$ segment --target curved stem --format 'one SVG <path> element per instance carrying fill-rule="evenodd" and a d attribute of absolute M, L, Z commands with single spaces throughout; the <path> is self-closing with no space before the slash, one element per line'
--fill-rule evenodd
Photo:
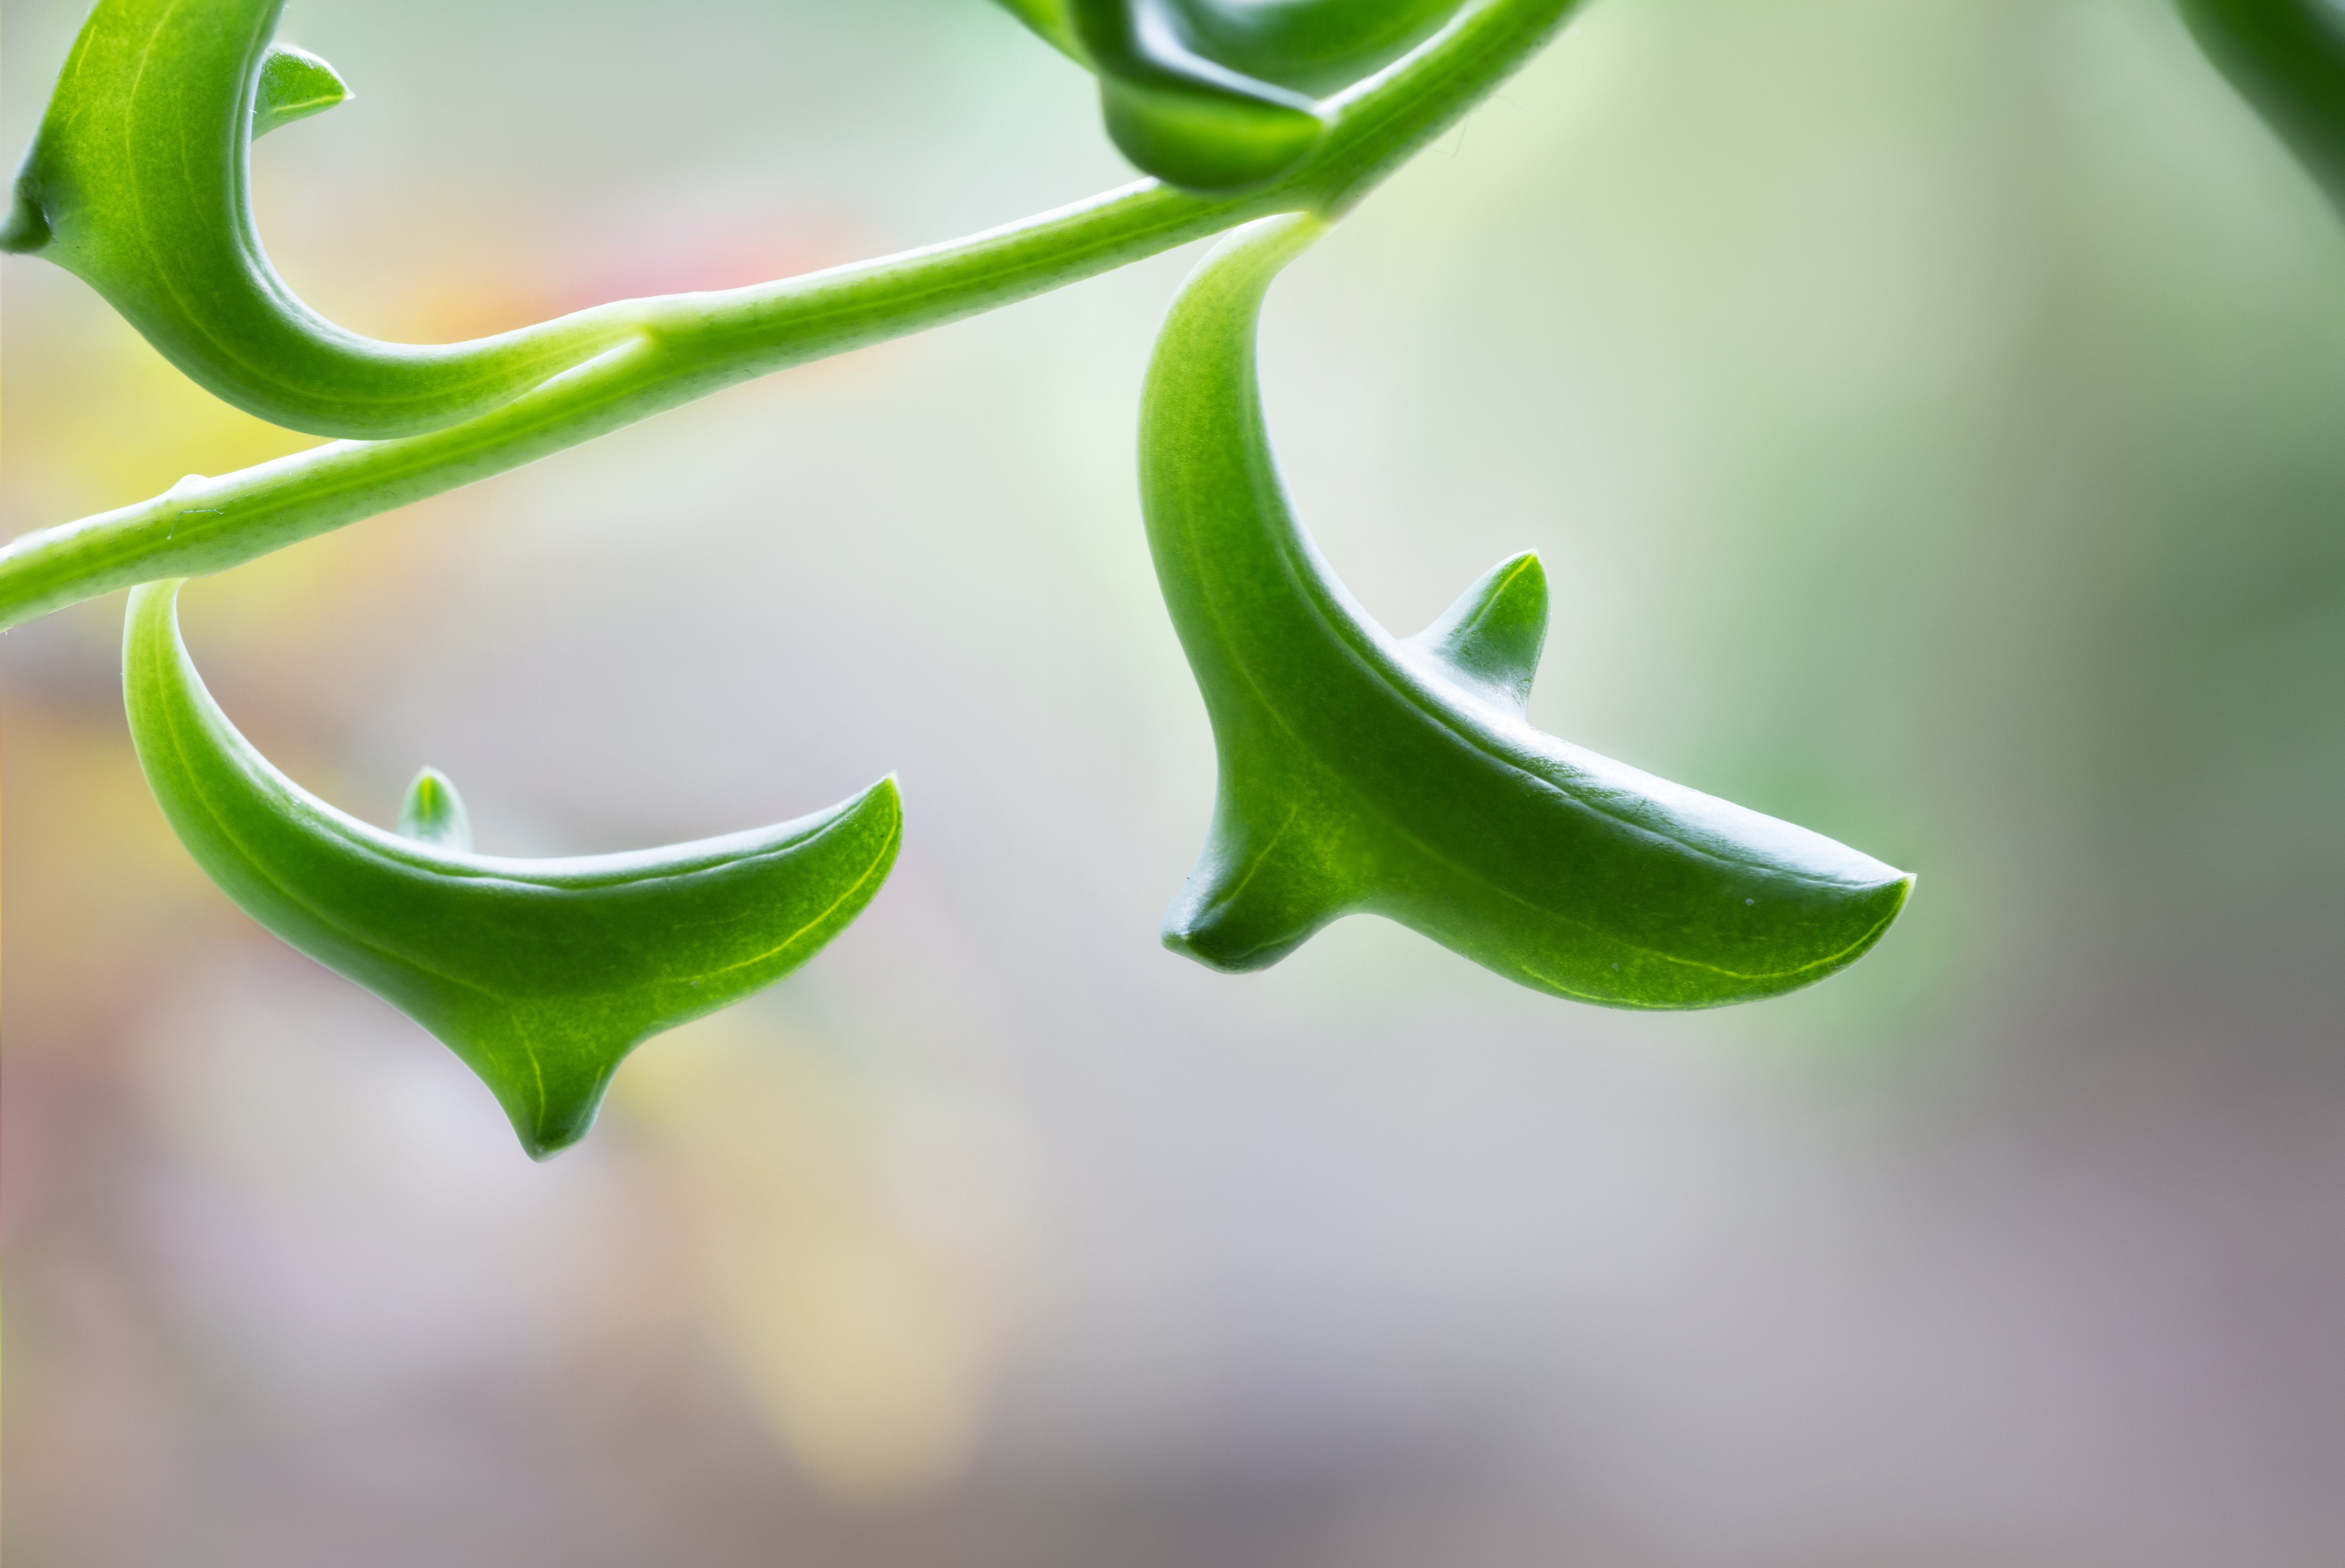
<path fill-rule="evenodd" d="M 21 537 L 0 551 L 0 628 L 147 580 L 215 572 L 312 536 L 524 464 L 750 379 L 1005 306 L 1261 217 L 1302 209 L 1335 217 L 1454 122 L 1556 32 L 1584 0 L 1483 0 L 1409 56 L 1327 104 L 1334 126 L 1316 155 L 1294 175 L 1266 190 L 1233 197 L 1203 197 L 1152 180 L 951 243 L 736 290 L 640 301 L 642 326 L 626 339 L 482 416 L 421 435 L 378 441 L 339 441 L 211 481 L 186 481 L 151 500 Z"/>

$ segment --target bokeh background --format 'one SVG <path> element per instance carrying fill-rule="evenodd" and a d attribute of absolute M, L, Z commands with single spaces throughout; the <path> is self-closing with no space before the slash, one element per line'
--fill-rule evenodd
<path fill-rule="evenodd" d="M 523 471 L 310 542 L 188 591 L 190 646 L 229 714 L 298 779 L 379 822 L 425 762 L 458 780 L 487 851 L 568 855 L 674 841 L 804 814 L 896 770 L 911 813 L 901 865 L 865 919 L 777 991 L 643 1049 L 585 1145 L 533 1167 L 480 1085 L 402 1017 L 269 939 L 179 854 L 137 775 L 118 705 L 118 595 L 0 638 L 5 757 L 5 1548 L 24 1568 L 2330 1568 L 2345 1559 L 2345 229 L 2152 0 L 1600 0 L 1554 47 L 1287 274 L 1264 328 L 1270 418 L 1307 518 L 1362 601 L 1405 632 L 1516 548 L 1545 552 L 1558 598 L 1534 718 L 1584 745 L 1829 833 L 1922 875 L 1916 903 L 1873 957 L 1811 993 L 1718 1015 L 1619 1016 L 1532 996 L 1386 924 L 1346 921 L 1264 976 L 1219 978 L 1155 944 L 1210 807 L 1210 735 L 1152 584 L 1132 483 L 1134 394 L 1155 320 L 1195 253 L 1174 254 L 986 318 L 740 389 Z M 283 273 L 328 315 L 378 336 L 445 340 L 625 294 L 731 285 L 954 237 L 1122 183 L 1082 76 L 980 0 L 299 3 L 286 35 L 337 62 L 360 96 L 257 150 L 263 229 Z M 4 531 L 47 526 L 307 444 L 209 401 L 59 270 L 6 263 Z M 7 0 L 0 141 L 23 144 L 78 21 L 78 0 Z"/>

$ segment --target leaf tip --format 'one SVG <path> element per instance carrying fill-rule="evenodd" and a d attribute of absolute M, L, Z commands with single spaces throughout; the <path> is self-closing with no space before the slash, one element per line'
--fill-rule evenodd
<path fill-rule="evenodd" d="M 533 1163 L 544 1164 L 579 1142 L 591 1126 L 591 1116 L 585 1123 L 575 1128 L 543 1132 L 516 1125 L 516 1131 L 524 1152 Z"/>
<path fill-rule="evenodd" d="M 39 251 L 51 241 L 53 234 L 46 211 L 33 192 L 21 181 L 14 190 L 12 202 L 5 222 L 0 222 L 0 251 L 15 254 L 28 254 Z"/>
<path fill-rule="evenodd" d="M 408 789 L 398 820 L 397 832 L 404 837 L 459 853 L 469 853 L 472 845 L 468 813 L 452 781 L 429 765 L 420 770 Z"/>
<path fill-rule="evenodd" d="M 1229 975 L 1252 974 L 1273 966 L 1301 946 L 1301 938 L 1252 946 L 1242 937 L 1233 943 L 1219 923 L 1203 919 L 1192 925 L 1169 919 L 1160 935 L 1162 947 L 1215 972 Z"/>
<path fill-rule="evenodd" d="M 314 54 L 280 43 L 273 45 L 264 61 L 255 96 L 250 136 L 256 140 L 274 130 L 339 106 L 356 96 L 331 65 Z"/>
<path fill-rule="evenodd" d="M 1526 707 L 1545 642 L 1549 615 L 1549 590 L 1543 564 L 1536 551 L 1524 551 L 1498 563 L 1467 589 L 1435 622 L 1406 643 L 1468 684 L 1497 693 L 1519 712 Z"/>

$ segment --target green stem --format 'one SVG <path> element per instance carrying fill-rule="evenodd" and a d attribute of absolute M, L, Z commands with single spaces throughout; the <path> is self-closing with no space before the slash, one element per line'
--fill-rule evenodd
<path fill-rule="evenodd" d="M 1562 26 L 1583 0 L 1484 0 L 1402 61 L 1329 102 L 1333 128 L 1311 162 L 1273 188 L 1234 197 L 1204 197 L 1151 181 L 959 241 L 751 288 L 641 301 L 644 327 L 630 339 L 484 415 L 425 434 L 378 441 L 338 441 L 215 480 L 185 481 L 159 497 L 18 538 L 0 551 L 0 628 L 145 581 L 218 572 L 299 541 L 520 466 L 746 380 L 1001 307 L 1267 215 L 1304 209 L 1336 217 L 1461 116 Z"/>

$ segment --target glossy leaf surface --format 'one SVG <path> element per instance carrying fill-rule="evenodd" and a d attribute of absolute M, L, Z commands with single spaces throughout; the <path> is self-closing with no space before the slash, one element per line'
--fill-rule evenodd
<path fill-rule="evenodd" d="M 1460 0 L 1003 0 L 1030 28 L 1100 76 L 1105 125 L 1117 146 L 1141 169 L 1194 190 L 1230 191 L 1262 185 L 1296 167 L 1318 146 L 1326 126 L 1315 100 L 1358 81 L 1419 42 L 1457 10 Z"/>
<path fill-rule="evenodd" d="M 452 786 L 428 769 L 411 791 L 401 821 L 421 836 L 401 836 L 352 818 L 294 784 L 243 740 L 207 692 L 178 636 L 175 581 L 134 591 L 126 627 L 126 702 L 140 763 L 174 831 L 211 879 L 247 913 L 293 946 L 389 1000 L 450 1046 L 494 1091 L 532 1157 L 543 1158 L 584 1136 L 619 1060 L 645 1038 L 746 996 L 797 969 L 848 926 L 876 895 L 895 860 L 901 836 L 900 798 L 891 779 L 828 811 L 746 833 L 628 854 L 549 861 L 472 855 Z"/>
<path fill-rule="evenodd" d="M 222 399 L 281 425 L 328 436 L 382 438 L 436 429 L 484 411 L 621 340 L 636 329 L 631 312 L 606 307 L 524 330 L 452 346 L 386 344 L 344 330 L 303 305 L 270 265 L 254 226 L 249 190 L 249 147 L 255 137 L 342 102 L 350 94 L 325 61 L 271 44 L 283 0 L 99 0 L 81 31 L 17 178 L 0 249 L 39 254 L 83 278 L 183 371 Z"/>
<path fill-rule="evenodd" d="M 1393 639 L 1351 599 L 1290 511 L 1262 419 L 1254 360 L 1255 321 L 1269 282 L 1325 227 L 1306 217 L 1265 219 L 1222 243 L 1183 288 L 1161 334 L 1143 397 L 1141 481 L 1152 548 L 1165 599 L 1209 709 L 1219 755 L 1219 792 L 1207 845 L 1166 916 L 1165 943 L 1218 969 L 1248 970 L 1274 964 L 1333 919 L 1359 911 L 1389 916 L 1518 982 L 1563 996 L 1629 1008 L 1697 1008 L 1773 996 L 1812 983 L 1851 963 L 1877 941 L 1905 902 L 1913 878 L 1829 839 L 1610 761 L 1532 729 L 1523 710 L 1547 624 L 1546 577 L 1535 555 L 1503 561 L 1419 637 Z"/>
<path fill-rule="evenodd" d="M 2243 96 L 2258 107 L 2340 208 L 2345 208 L 2345 12 L 2332 0 L 2180 0 L 2181 10 L 2205 49 Z"/>
<path fill-rule="evenodd" d="M 267 52 L 259 77 L 253 106 L 250 137 L 254 141 L 274 130 L 340 106 L 353 96 L 347 85 L 329 63 L 309 52 L 278 43 Z"/>
<path fill-rule="evenodd" d="M 1427 36 L 1460 7 L 1458 0 L 1167 0 L 1182 34 L 1198 54 L 1251 76 L 1319 97 L 1336 92 L 1383 66 Z"/>

